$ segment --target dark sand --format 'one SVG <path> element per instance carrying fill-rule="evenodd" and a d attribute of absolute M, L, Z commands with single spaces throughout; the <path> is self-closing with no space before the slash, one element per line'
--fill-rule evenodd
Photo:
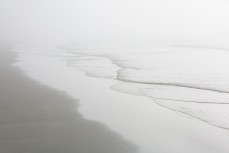
<path fill-rule="evenodd" d="M 15 62 L 16 55 L 8 50 L 7 47 L 0 46 L 1 47 L 0 56 L 0 153 L 134 153 L 138 152 L 137 147 L 114 132 L 101 123 L 85 119 L 77 111 L 77 101 L 64 93 L 40 84 L 37 82 L 29 78 L 19 69 L 11 65 Z"/>

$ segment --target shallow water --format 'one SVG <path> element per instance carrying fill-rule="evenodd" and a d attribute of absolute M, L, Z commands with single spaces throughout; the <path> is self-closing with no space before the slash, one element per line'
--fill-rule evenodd
<path fill-rule="evenodd" d="M 123 85 L 116 85 L 114 89 L 121 92 L 146 96 L 151 98 L 160 105 L 175 111 L 181 112 L 201 120 L 215 126 L 226 129 L 229 129 L 228 111 L 229 95 L 228 93 L 229 89 L 229 68 L 229 52 L 225 50 L 210 48 L 172 47 L 156 47 L 149 50 L 132 50 L 125 53 L 125 51 L 117 53 L 114 50 L 113 53 L 105 54 L 101 50 L 101 53 L 88 50 L 86 54 L 82 51 L 71 48 L 71 52 L 87 56 L 93 55 L 97 59 L 92 59 L 89 61 L 82 59 L 75 59 L 68 62 L 69 66 L 75 67 L 86 72 L 89 76 L 109 78 L 112 78 L 126 82 L 130 82 Z M 112 62 L 105 62 L 102 64 L 105 58 L 109 59 Z M 102 72 L 96 70 L 98 63 Z M 108 70 L 112 72 L 107 75 L 105 74 Z M 81 63 L 85 67 L 80 67 Z M 112 73 L 112 77 L 108 76 Z"/>
<path fill-rule="evenodd" d="M 1 83 L 0 92 L 0 152 L 3 153 L 78 153 L 105 153 L 109 152 L 114 153 L 120 152 L 131 153 L 138 153 L 138 147 L 115 132 L 111 130 L 105 125 L 98 122 L 86 119 L 79 113 L 79 100 L 73 98 L 65 93 L 41 84 L 25 75 L 26 74 L 16 67 L 12 65 L 16 61 L 17 55 L 14 53 L 10 52 L 8 47 L 5 48 L 5 43 L 0 51 L 0 85 Z"/>
<path fill-rule="evenodd" d="M 228 142 L 227 129 L 224 133 L 218 132 L 222 129 L 226 129 L 229 127 L 228 108 L 228 80 L 227 76 L 229 72 L 226 68 L 229 66 L 228 58 L 229 54 L 227 51 L 208 48 L 162 47 L 157 47 L 149 49 L 137 50 L 130 49 L 126 50 L 84 50 L 71 47 L 71 49 L 61 47 L 47 48 L 47 46 L 39 47 L 31 45 L 15 49 L 20 52 L 21 62 L 19 66 L 23 69 L 29 71 L 29 75 L 43 83 L 47 84 L 59 89 L 66 91 L 77 98 L 86 100 L 81 101 L 81 110 L 82 114 L 91 119 L 101 121 L 130 140 L 136 143 L 140 146 L 142 153 L 158 151 L 159 153 L 166 152 L 210 152 L 214 153 L 219 152 L 228 152 L 226 142 Z M 80 78 L 79 74 L 75 74 L 77 71 L 72 68 L 86 72 L 87 76 L 105 78 L 106 79 Z M 109 91 L 110 88 L 121 93 L 131 94 L 130 96 L 120 95 L 117 93 Z M 41 64 L 45 66 L 47 70 L 40 69 L 33 70 Z M 50 62 L 50 56 L 59 59 L 55 62 Z M 28 55 L 32 49 L 37 55 Z M 184 114 L 189 116 L 177 116 L 177 112 Z M 142 97 L 152 98 L 152 101 L 141 98 Z M 55 73 L 48 71 L 55 69 Z M 49 77 L 54 74 L 56 76 L 52 78 Z M 165 142 L 173 143 L 175 144 L 169 144 Z M 50 65 L 49 69 L 46 65 Z M 207 137 L 211 137 L 210 141 Z M 211 139 L 215 136 L 215 140 Z M 64 65 L 67 64 L 68 68 Z"/>

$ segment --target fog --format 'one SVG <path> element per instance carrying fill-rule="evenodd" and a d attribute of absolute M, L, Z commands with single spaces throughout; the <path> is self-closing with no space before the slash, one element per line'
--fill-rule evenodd
<path fill-rule="evenodd" d="M 106 44 L 155 44 L 153 43 L 200 45 L 223 45 L 229 37 L 229 22 L 228 20 L 229 12 L 228 8 L 229 2 L 224 0 L 159 0 L 72 0 L 0 0 L 0 38 L 3 40 L 32 40 L 43 39 L 73 41 Z"/>
<path fill-rule="evenodd" d="M 229 59 L 229 19 L 229 1 L 223 0 L 0 0 L 0 45 L 10 41 L 10 46 L 1 48 L 0 54 L 2 70 L 0 94 L 2 93 L 2 118 L 0 124 L 0 136 L 2 135 L 0 146 L 0 152 L 15 153 L 59 152 L 100 153 L 125 153 L 153 153 L 176 153 L 180 152 L 189 153 L 228 153 L 229 149 L 227 142 L 229 142 L 228 132 L 229 126 L 228 114 L 229 106 L 229 77 Z M 101 127 L 97 122 L 102 123 Z M 74 99 L 69 99 L 69 95 Z"/>

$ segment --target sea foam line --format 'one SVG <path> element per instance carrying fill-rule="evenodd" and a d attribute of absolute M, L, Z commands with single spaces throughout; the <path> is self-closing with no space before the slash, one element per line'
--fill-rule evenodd
<path fill-rule="evenodd" d="M 201 49 L 197 50 L 192 48 L 182 52 L 179 47 L 178 51 L 173 48 L 171 52 L 167 50 L 163 50 L 163 52 L 153 51 L 150 53 L 139 54 L 121 53 L 107 54 L 101 53 L 97 50 L 95 54 L 94 49 L 90 54 L 90 49 L 85 53 L 81 50 L 73 51 L 75 50 L 68 51 L 79 57 L 70 60 L 66 59 L 68 66 L 75 67 L 85 72 L 88 76 L 112 79 L 117 79 L 126 83 L 126 88 L 122 85 L 118 85 L 111 87 L 114 90 L 124 93 L 139 95 L 149 97 L 158 104 L 171 110 L 181 112 L 217 127 L 225 129 L 229 129 L 229 122 L 227 110 L 228 110 L 229 96 L 228 92 L 229 88 L 228 84 L 229 80 L 227 77 L 229 74 L 227 67 L 229 67 L 229 53 L 215 50 L 205 50 Z M 218 104 L 226 104 L 224 106 Z"/>

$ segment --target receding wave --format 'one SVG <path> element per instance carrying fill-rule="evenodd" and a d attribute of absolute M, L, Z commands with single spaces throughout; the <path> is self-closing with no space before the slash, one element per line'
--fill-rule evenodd
<path fill-rule="evenodd" d="M 229 129 L 229 120 L 228 116 L 229 102 L 229 52 L 215 49 L 202 48 L 168 47 L 156 47 L 149 50 L 126 50 L 118 51 L 92 50 L 87 50 L 75 49 L 67 50 L 76 56 L 70 59 L 66 58 L 69 66 L 79 69 L 87 73 L 88 76 L 113 79 L 117 79 L 124 82 L 124 83 L 112 86 L 111 89 L 124 93 L 132 94 L 149 97 L 158 104 L 171 110 L 181 112 L 218 127 L 226 129 Z"/>
<path fill-rule="evenodd" d="M 229 94 L 225 93 L 217 92 L 206 90 L 198 89 L 183 87 L 173 86 L 145 84 L 133 83 L 123 83 L 112 86 L 112 89 L 123 93 L 132 94 L 142 96 L 146 96 L 150 98 L 159 105 L 167 108 L 174 111 L 181 112 L 205 122 L 217 127 L 225 129 L 229 129 L 229 111 L 228 113 L 229 105 Z"/>
<path fill-rule="evenodd" d="M 117 77 L 117 72 L 120 68 L 116 65 L 112 63 L 109 59 L 103 57 L 91 56 L 86 56 L 80 55 L 82 56 L 78 56 L 73 59 L 65 58 L 65 59 L 67 62 L 68 66 L 75 67 L 80 70 L 85 72 L 88 76 L 97 77 L 107 78 L 116 79 Z"/>

